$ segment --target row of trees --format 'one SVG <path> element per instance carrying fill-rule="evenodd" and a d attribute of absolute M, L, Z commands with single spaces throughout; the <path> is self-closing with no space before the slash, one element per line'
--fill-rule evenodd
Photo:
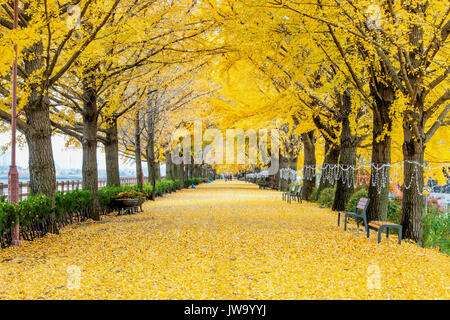
<path fill-rule="evenodd" d="M 20 0 L 19 30 L 13 30 L 11 1 L 0 0 L 0 119 L 10 123 L 11 85 L 10 67 L 14 58 L 13 44 L 19 45 L 19 113 L 17 125 L 28 146 L 31 192 L 53 197 L 55 190 L 55 170 L 51 141 L 52 133 L 62 133 L 69 137 L 67 142 L 83 149 L 83 188 L 92 192 L 94 199 L 90 212 L 92 218 L 99 219 L 97 207 L 97 153 L 98 141 L 105 148 L 108 184 L 119 185 L 119 155 L 136 160 L 137 177 L 142 177 L 142 156 L 147 162 L 152 183 L 158 178 L 158 162 L 166 161 L 168 176 L 182 178 L 186 172 L 171 164 L 170 154 L 173 148 L 172 133 L 180 127 L 192 131 L 192 120 L 203 119 L 203 128 L 279 128 L 281 133 L 280 167 L 296 170 L 298 161 L 304 165 L 304 197 L 308 199 L 313 190 L 317 163 L 323 161 L 322 169 L 338 165 L 342 178 L 364 159 L 372 164 L 369 188 L 370 205 L 368 213 L 370 219 L 384 220 L 387 216 L 389 184 L 379 185 L 379 175 L 389 176 L 391 163 L 403 161 L 403 224 L 405 236 L 418 241 L 422 239 L 423 173 L 424 162 L 435 159 L 429 149 L 444 150 L 443 161 L 448 152 L 440 143 L 449 134 L 448 37 L 450 30 L 450 6 L 442 0 L 369 1 L 333 0 L 280 1 L 276 0 L 191 1 L 83 0 Z M 333 209 L 342 210 L 353 192 L 353 184 L 338 178 Z M 318 194 L 332 183 L 323 173 Z M 198 99 L 211 96 L 215 96 L 200 104 Z M 202 170 L 197 165 L 187 171 Z"/>
<path fill-rule="evenodd" d="M 214 26 L 214 22 L 199 19 L 195 1 L 181 4 L 175 1 L 91 0 L 43 0 L 19 1 L 19 30 L 13 30 L 13 1 L 0 1 L 0 18 L 1 55 L 0 86 L 0 119 L 7 123 L 11 122 L 11 73 L 10 66 L 14 58 L 13 44 L 19 44 L 18 66 L 19 82 L 19 114 L 16 127 L 25 138 L 29 153 L 30 188 L 32 194 L 43 194 L 53 198 L 56 190 L 56 178 L 51 136 L 57 132 L 68 136 L 68 143 L 81 147 L 83 152 L 82 177 L 84 190 L 92 191 L 93 199 L 89 212 L 91 218 L 99 220 L 97 191 L 98 187 L 97 154 L 98 142 L 103 145 L 106 156 L 108 185 L 119 185 L 119 154 L 129 157 L 132 153 L 137 159 L 138 175 L 142 176 L 141 154 L 145 156 L 149 166 L 149 176 L 154 184 L 158 174 L 157 163 L 163 156 L 159 148 L 163 114 L 169 114 L 178 109 L 188 108 L 190 102 L 206 93 L 188 82 L 212 56 L 221 51 L 220 47 L 211 47 L 206 35 Z M 170 126 L 176 126 L 175 119 L 170 122 Z M 133 128 L 135 134 L 131 135 L 128 128 Z M 162 146 L 170 148 L 168 140 Z M 54 224 L 52 232 L 59 232 Z"/>
<path fill-rule="evenodd" d="M 214 110 L 220 115 L 222 123 L 236 123 L 243 128 L 260 127 L 267 121 L 278 119 L 288 127 L 287 134 L 294 133 L 294 138 L 302 141 L 304 171 L 316 167 L 316 153 L 318 141 L 324 147 L 323 166 L 338 164 L 342 175 L 356 166 L 360 155 L 369 155 L 372 166 L 369 188 L 370 204 L 368 214 L 371 220 L 385 220 L 387 215 L 389 183 L 379 187 L 376 180 L 382 174 L 389 177 L 391 162 L 403 161 L 403 176 L 402 222 L 405 237 L 421 242 L 422 236 L 422 223 L 424 172 L 427 145 L 435 146 L 448 136 L 450 90 L 448 78 L 449 68 L 448 59 L 450 24 L 450 6 L 444 1 L 435 0 L 381 1 L 320 0 L 314 1 L 208 1 L 205 8 L 220 28 L 219 39 L 234 49 L 222 57 L 212 75 L 224 88 L 226 99 L 219 97 L 214 104 Z M 345 179 L 338 179 L 333 210 L 343 210 L 353 191 L 353 184 L 345 183 Z M 289 146 L 293 139 L 287 139 L 280 157 L 286 159 L 299 157 L 299 151 Z M 304 199 L 309 197 L 315 183 L 314 179 L 304 181 Z M 330 183 L 323 174 L 318 192 Z M 401 147 L 402 152 L 393 158 L 393 145 Z M 287 167 L 288 161 L 282 161 L 282 166 Z M 242 81 L 249 74 L 251 79 Z M 230 101 L 236 108 L 229 108 Z"/>

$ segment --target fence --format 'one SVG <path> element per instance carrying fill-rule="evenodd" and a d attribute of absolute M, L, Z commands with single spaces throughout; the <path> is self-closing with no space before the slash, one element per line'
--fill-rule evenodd
<path fill-rule="evenodd" d="M 56 190 L 64 194 L 73 191 L 77 189 L 82 190 L 82 182 L 78 180 L 79 181 L 57 181 Z M 22 200 L 27 198 L 30 193 L 30 182 L 19 182 L 19 199 Z M 132 185 L 137 184 L 137 178 L 132 178 L 128 177 L 126 178 L 120 178 L 121 185 Z M 8 185 L 0 182 L 0 196 L 8 196 Z M 98 183 L 99 188 L 105 187 L 107 184 L 107 180 L 99 180 Z M 148 181 L 148 177 L 144 177 L 144 182 Z"/>

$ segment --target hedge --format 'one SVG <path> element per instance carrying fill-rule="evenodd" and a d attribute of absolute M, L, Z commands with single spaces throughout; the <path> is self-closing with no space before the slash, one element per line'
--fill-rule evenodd
<path fill-rule="evenodd" d="M 88 191 L 82 191 L 77 190 L 64 194 L 60 192 L 55 193 L 55 205 L 53 206 L 52 199 L 43 195 L 39 195 L 31 196 L 17 204 L 9 204 L 4 198 L 0 200 L 0 243 L 2 248 L 11 244 L 11 231 L 18 219 L 20 226 L 20 233 L 23 239 L 32 241 L 35 238 L 44 236 L 49 231 L 50 223 L 50 214 L 55 213 L 56 222 L 59 227 L 73 223 L 73 220 L 82 221 L 88 218 L 87 209 L 92 200 L 92 194 Z"/>
<path fill-rule="evenodd" d="M 4 196 L 0 198 L 0 244 L 2 248 L 11 245 L 11 230 L 15 226 L 18 218 L 20 226 L 20 234 L 23 239 L 31 241 L 35 238 L 44 236 L 49 231 L 51 214 L 54 213 L 59 228 L 75 221 L 81 222 L 88 218 L 88 208 L 92 200 L 92 194 L 88 191 L 77 190 L 64 194 L 60 192 L 56 192 L 54 206 L 51 198 L 41 195 L 31 196 L 17 204 L 9 204 Z M 101 214 L 106 214 L 116 209 L 113 200 L 121 193 L 139 192 L 137 185 L 132 186 L 109 186 L 99 189 L 98 196 Z M 156 196 L 161 196 L 166 193 L 174 191 L 180 186 L 180 180 L 161 179 L 156 181 L 156 188 L 155 192 Z M 185 180 L 185 186 L 207 182 L 209 178 L 190 178 Z M 142 192 L 149 199 L 152 193 L 152 185 L 149 183 L 145 183 Z"/>

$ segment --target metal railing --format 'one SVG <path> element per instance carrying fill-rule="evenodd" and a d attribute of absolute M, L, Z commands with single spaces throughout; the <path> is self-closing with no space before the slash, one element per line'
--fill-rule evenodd
<path fill-rule="evenodd" d="M 82 190 L 82 183 L 79 179 L 78 181 L 73 180 L 71 181 L 57 181 L 56 186 L 56 190 L 64 194 L 73 191 L 77 189 Z M 22 200 L 27 198 L 30 193 L 30 182 L 19 182 L 19 199 Z M 132 178 L 129 177 L 125 178 L 120 178 L 120 185 L 132 185 L 137 184 L 137 178 Z M 0 183 L 0 196 L 8 196 L 8 184 Z M 105 187 L 107 184 L 107 180 L 99 180 L 98 183 L 99 188 Z M 144 177 L 144 182 L 148 182 L 148 178 Z"/>

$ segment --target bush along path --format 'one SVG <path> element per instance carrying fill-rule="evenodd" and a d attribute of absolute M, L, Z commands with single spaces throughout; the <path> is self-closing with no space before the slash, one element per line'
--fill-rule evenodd
<path fill-rule="evenodd" d="M 336 213 L 310 202 L 288 204 L 281 201 L 279 191 L 259 190 L 255 185 L 238 181 L 201 184 L 195 190 L 187 189 L 144 203 L 144 212 L 137 215 L 105 215 L 100 222 L 90 220 L 63 228 L 59 235 L 49 234 L 32 242 L 25 241 L 22 247 L 10 247 L 0 251 L 0 299 L 418 299 L 450 299 L 450 258 L 434 249 L 426 249 L 408 241 L 397 244 L 395 235 L 378 244 L 375 236 L 367 239 L 362 228 L 358 230 L 353 223 L 346 232 L 336 226 Z"/>
<path fill-rule="evenodd" d="M 9 204 L 4 197 L 0 198 L 0 245 L 2 249 L 11 245 L 11 231 L 17 220 L 20 224 L 20 232 L 21 240 L 31 241 L 37 238 L 45 236 L 49 231 L 51 213 L 55 213 L 56 221 L 59 228 L 66 226 L 73 223 L 79 223 L 88 219 L 88 214 L 87 210 L 92 200 L 92 194 L 88 191 L 75 190 L 67 193 L 56 192 L 54 206 L 51 198 L 41 195 L 31 196 L 17 204 Z M 101 211 L 103 215 L 110 213 L 118 209 L 113 200 L 121 195 L 119 194 L 131 194 L 130 192 L 139 192 L 138 186 L 124 186 L 118 187 L 108 186 L 99 190 L 98 194 Z M 173 180 L 163 179 L 156 181 L 156 196 L 163 196 L 164 194 L 173 192 L 177 190 L 180 184 L 180 180 Z M 190 178 L 185 180 L 185 186 L 207 182 L 209 178 Z M 142 195 L 149 199 L 152 192 L 152 187 L 148 182 L 143 186 Z"/>

